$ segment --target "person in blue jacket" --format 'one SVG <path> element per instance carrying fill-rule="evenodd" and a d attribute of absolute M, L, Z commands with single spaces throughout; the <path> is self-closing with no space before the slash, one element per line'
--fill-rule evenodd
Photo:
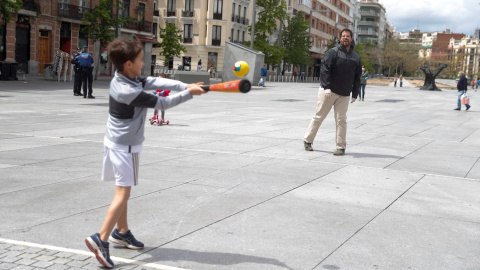
<path fill-rule="evenodd" d="M 91 54 L 87 52 L 88 48 L 89 47 L 85 46 L 82 53 L 77 58 L 79 63 L 82 74 L 83 94 L 84 98 L 87 98 L 87 81 L 88 83 L 88 98 L 94 99 L 95 98 L 92 94 L 93 90 L 92 91 L 93 71 L 93 66 L 94 60 Z"/>
<path fill-rule="evenodd" d="M 264 65 L 261 69 L 260 74 L 261 72 L 261 80 L 259 84 L 259 87 L 261 84 L 264 88 L 265 86 L 265 84 L 267 73 L 266 65 Z"/>

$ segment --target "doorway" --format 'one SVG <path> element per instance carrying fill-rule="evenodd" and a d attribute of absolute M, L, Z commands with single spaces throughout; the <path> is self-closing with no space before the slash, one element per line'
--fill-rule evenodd
<path fill-rule="evenodd" d="M 18 71 L 23 71 L 24 73 L 28 73 L 28 62 L 30 59 L 30 29 L 29 18 L 28 16 L 18 15 L 18 19 L 16 23 L 16 32 L 15 55 L 15 61 L 18 63 L 17 68 Z"/>
<path fill-rule="evenodd" d="M 39 31 L 39 35 L 38 60 L 39 64 L 38 65 L 38 70 L 40 74 L 43 74 L 43 71 L 46 64 L 50 63 L 51 56 L 50 51 L 50 31 L 45 30 L 41 30 Z"/>

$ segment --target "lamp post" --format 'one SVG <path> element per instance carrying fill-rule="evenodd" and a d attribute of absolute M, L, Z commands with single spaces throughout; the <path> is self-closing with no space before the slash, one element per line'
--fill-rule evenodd
<path fill-rule="evenodd" d="M 251 27 L 252 31 L 251 40 L 250 49 L 251 47 L 253 50 L 253 46 L 255 35 L 255 25 L 256 9 L 256 0 L 253 0 L 253 6 L 252 23 L 252 29 Z"/>

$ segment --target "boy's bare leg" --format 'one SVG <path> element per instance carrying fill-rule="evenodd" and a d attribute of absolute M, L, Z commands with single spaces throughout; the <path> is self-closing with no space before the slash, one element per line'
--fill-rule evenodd
<path fill-rule="evenodd" d="M 131 187 L 126 187 L 116 186 L 115 193 L 114 197 L 108 209 L 102 226 L 99 233 L 102 241 L 108 241 L 109 236 L 111 233 L 115 225 L 119 220 L 123 213 L 125 216 L 125 223 L 126 225 L 127 204 L 130 194 Z"/>
<path fill-rule="evenodd" d="M 127 214 L 128 204 L 126 204 L 124 209 L 118 220 L 116 224 L 117 224 L 117 229 L 120 233 L 124 233 L 128 232 L 129 228 L 128 229 Z"/>

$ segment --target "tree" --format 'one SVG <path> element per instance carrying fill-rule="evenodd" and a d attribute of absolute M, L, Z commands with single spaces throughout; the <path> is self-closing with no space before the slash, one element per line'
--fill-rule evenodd
<path fill-rule="evenodd" d="M 309 50 L 311 46 L 310 37 L 308 34 L 309 24 L 299 12 L 297 15 L 289 19 L 288 20 L 288 25 L 284 30 L 282 39 L 285 50 L 285 62 L 292 65 L 297 66 L 303 66 L 312 64 L 312 60 L 309 55 Z"/>
<path fill-rule="evenodd" d="M 333 37 L 331 38 L 329 43 L 327 45 L 327 50 L 331 49 L 337 46 L 338 40 L 339 39 L 335 36 L 331 36 Z"/>
<path fill-rule="evenodd" d="M 286 8 L 287 9 L 285 1 L 281 0 L 257 0 L 257 5 L 265 8 L 258 15 L 258 21 L 255 25 L 254 41 L 253 48 L 264 53 L 265 55 L 265 63 L 274 67 L 279 65 L 284 57 L 285 50 L 277 39 L 272 45 L 268 39 L 277 29 L 277 24 L 280 23 L 283 27 L 287 18 Z M 249 27 L 249 31 L 252 36 L 251 24 Z M 249 45 L 249 42 L 244 43 Z"/>
<path fill-rule="evenodd" d="M 360 43 L 355 44 L 354 50 L 356 51 L 360 58 L 362 65 L 364 65 L 367 71 L 370 73 L 374 72 L 374 68 L 378 63 L 378 59 L 375 48 L 375 47 L 376 46 L 369 42 L 365 43 Z"/>
<path fill-rule="evenodd" d="M 0 25 L 6 24 L 10 22 L 13 18 L 13 14 L 17 13 L 22 7 L 23 5 L 23 1 L 21 0 L 0 0 Z"/>
<path fill-rule="evenodd" d="M 95 81 L 97 78 L 99 69 L 98 68 L 100 61 L 101 54 L 100 53 L 100 43 L 106 44 L 115 38 L 118 32 L 111 31 L 111 27 L 117 29 L 133 20 L 132 18 L 124 16 L 115 16 L 111 13 L 115 7 L 117 11 L 123 9 L 123 2 L 119 1 L 114 2 L 114 0 L 99 0 L 98 5 L 90 11 L 85 13 L 82 21 L 86 28 L 90 39 L 93 39 L 96 43 L 96 52 L 98 52 L 98 57 L 96 54 L 95 67 Z"/>
<path fill-rule="evenodd" d="M 388 76 L 390 76 L 393 68 L 393 74 L 413 73 L 419 69 L 421 65 L 421 60 L 418 56 L 419 46 L 413 43 L 401 43 L 397 40 L 390 40 L 385 43 L 383 50 L 382 64 L 386 67 L 388 67 Z"/>
<path fill-rule="evenodd" d="M 163 55 L 164 59 L 163 65 L 168 66 L 168 61 L 175 56 L 180 57 L 181 52 L 186 52 L 186 48 L 181 45 L 182 41 L 182 30 L 176 28 L 175 24 L 171 23 L 166 23 L 165 28 L 159 28 L 159 37 L 163 40 L 159 43 L 158 47 L 160 47 L 160 55 Z"/>

